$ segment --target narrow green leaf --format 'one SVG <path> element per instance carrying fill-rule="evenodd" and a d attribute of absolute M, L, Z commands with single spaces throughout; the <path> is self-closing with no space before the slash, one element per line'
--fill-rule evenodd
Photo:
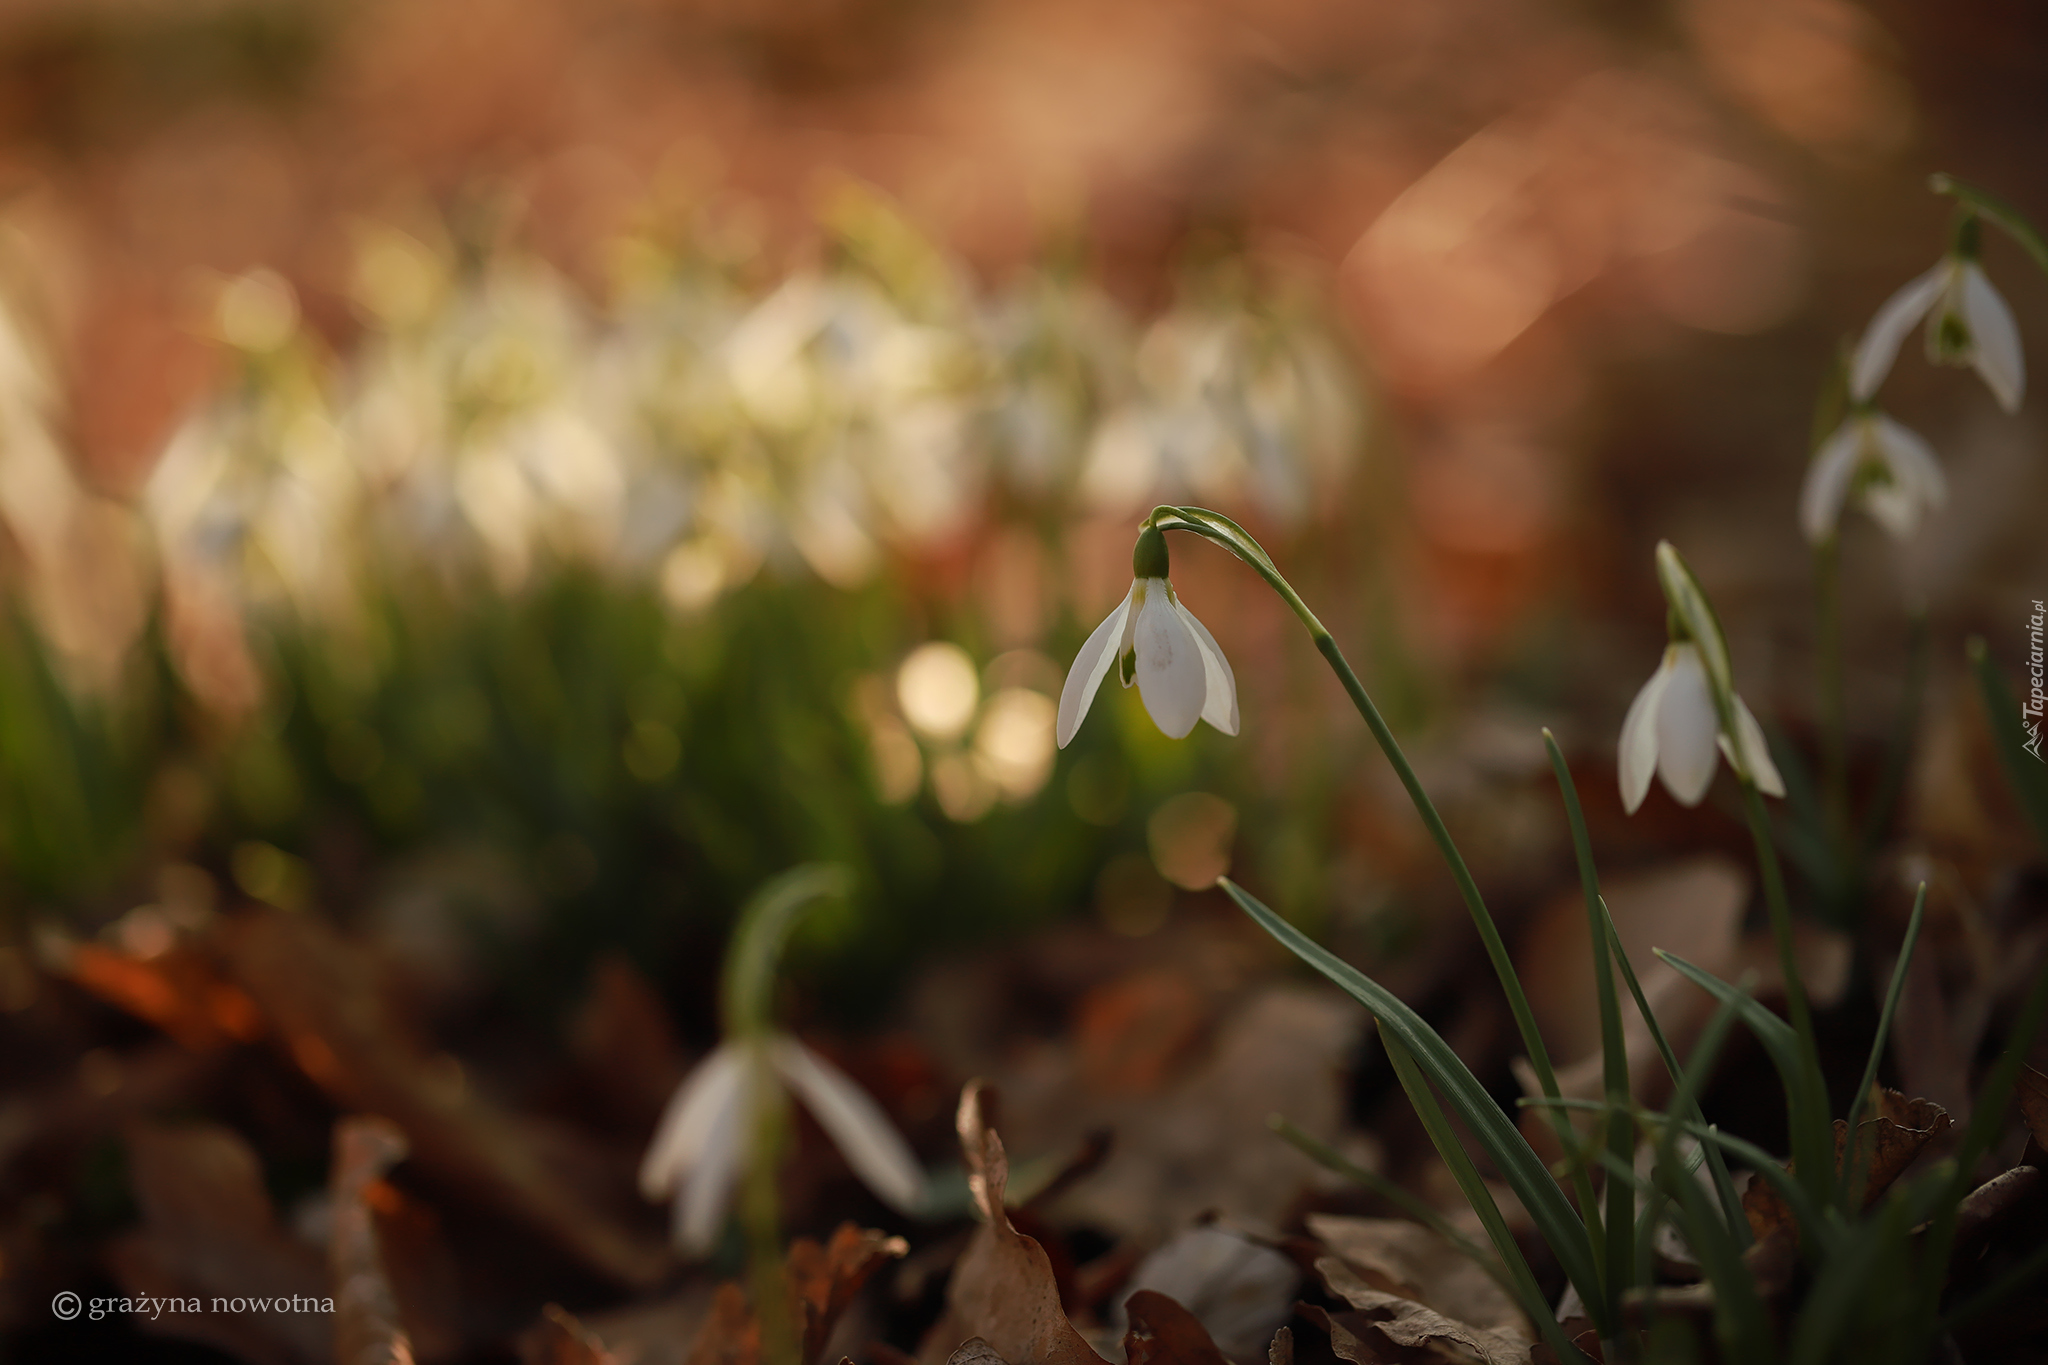
<path fill-rule="evenodd" d="M 1974 636 L 1967 644 L 1968 659 L 1977 681 L 1981 701 L 1994 738 L 1993 748 L 2042 846 L 2048 847 L 2048 769 L 2027 745 L 2032 741 L 2021 719 L 2021 708 L 1990 659 L 1983 640 Z"/>
<path fill-rule="evenodd" d="M 1599 1272 L 1579 1218 L 1543 1163 L 1472 1073 L 1425 1021 L 1395 995 L 1312 940 L 1226 877 L 1217 885 L 1276 940 L 1367 1007 L 1378 1022 L 1383 1042 L 1390 1040 L 1404 1047 L 1457 1113 L 1525 1207 L 1592 1312 L 1599 1295 Z"/>
<path fill-rule="evenodd" d="M 1832 1124 L 1826 1112 L 1826 1102 L 1807 1063 L 1802 1041 L 1795 1030 L 1753 998 L 1679 956 L 1658 949 L 1657 956 L 1717 998 L 1733 1004 L 1746 1025 L 1765 1047 L 1780 1075 L 1787 1099 L 1788 1125 L 1800 1178 L 1817 1199 L 1825 1199 L 1833 1183 Z M 1824 1136 L 1820 1142 L 1813 1141 L 1815 1132 Z"/>
<path fill-rule="evenodd" d="M 1860 1192 L 1854 1187 L 1860 1179 L 1857 1134 L 1863 1111 L 1873 1086 L 1922 924 L 1927 887 L 1923 880 L 1919 885 L 1899 954 L 1884 1000 L 1869 1054 L 1846 1118 L 1845 1151 L 1850 1155 L 1842 1162 L 1836 1205 L 1846 1211 L 1853 1211 L 1860 1202 Z"/>
<path fill-rule="evenodd" d="M 1387 1177 L 1358 1165 L 1280 1114 L 1268 1117 L 1268 1125 L 1275 1133 L 1321 1165 L 1396 1205 L 1465 1254 L 1489 1274 L 1512 1297 L 1520 1293 L 1496 1258 L 1447 1221 L 1438 1210 Z"/>
<path fill-rule="evenodd" d="M 1398 1077 L 1425 1128 L 1498 1253 L 1513 1284 L 1513 1293 L 1553 1351 L 1567 1361 L 1578 1353 L 1565 1336 L 1496 1203 L 1412 1055 L 1396 1036 L 1382 1029 L 1381 1040 Z"/>
<path fill-rule="evenodd" d="M 1634 1132 L 1628 1109 L 1630 1095 L 1628 1062 L 1606 933 L 1598 879 L 1582 809 L 1569 769 L 1550 729 L 1541 731 L 1567 816 L 1585 903 L 1601 1036 L 1604 1091 L 1611 1106 L 1606 1119 L 1607 1150 L 1619 1161 L 1626 1164 L 1633 1156 Z M 1633 1225 L 1634 1203 L 1632 1190 L 1610 1179 L 1606 1183 L 1605 1216 L 1598 1221 L 1587 1211 L 1588 1232 L 1596 1258 L 1604 1256 L 1605 1286 L 1611 1313 L 1618 1317 L 1620 1296 L 1633 1281 L 1634 1249 L 1624 1234 Z"/>
<path fill-rule="evenodd" d="M 1675 1087 L 1684 1090 L 1686 1074 L 1652 1010 L 1619 937 L 1603 899 L 1600 904 L 1601 919 L 1615 961 L 1660 1054 Z M 1717 1149 L 1711 1149 L 1707 1158 L 1717 1197 L 1730 1230 L 1742 1249 L 1750 1245 L 1749 1229 L 1729 1172 Z M 1689 1104 L 1692 1118 L 1704 1123 L 1704 1115 L 1696 1099 Z"/>

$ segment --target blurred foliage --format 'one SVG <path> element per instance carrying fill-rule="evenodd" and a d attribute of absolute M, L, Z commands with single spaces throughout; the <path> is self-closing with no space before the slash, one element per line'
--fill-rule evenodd
<path fill-rule="evenodd" d="M 454 235 L 365 228 L 354 280 L 362 337 L 340 349 L 305 327 L 291 286 L 265 270 L 222 282 L 213 327 L 235 365 L 228 386 L 176 432 L 135 510 L 147 629 L 113 613 L 97 632 L 114 672 L 79 667 L 80 597 L 50 590 L 67 570 L 55 550 L 25 556 L 20 613 L 0 646 L 6 900 L 103 922 L 127 907 L 163 863 L 198 862 L 241 895 L 360 918 L 430 970 L 470 975 L 542 1010 L 573 998 L 594 953 L 622 949 L 669 981 L 697 981 L 737 904 L 778 869 L 821 858 L 854 868 L 859 891 L 794 945 L 837 1012 L 881 1009 L 893 979 L 930 949 L 1024 926 L 1090 903 L 1132 933 L 1159 922 L 1172 891 L 1144 855 L 1154 808 L 1191 784 L 1244 789 L 1226 749 L 1165 742 L 1134 704 L 1111 704 L 1059 763 L 1050 732 L 1063 658 L 1085 630 L 1074 530 L 1179 492 L 1249 502 L 1282 530 L 1308 528 L 1343 482 L 1361 431 L 1354 381 L 1325 321 L 1231 257 L 1203 264 L 1177 306 L 1144 327 L 1070 270 L 1048 269 L 987 295 L 878 197 L 848 185 L 823 202 L 824 264 L 765 279 L 720 225 L 702 217 L 618 243 L 616 297 L 602 310 L 482 226 Z M 55 423 L 34 391 L 11 405 L 51 496 L 8 505 L 15 526 L 64 521 L 94 498 L 56 478 Z M 1278 867 L 1316 867 L 1331 792 L 1315 783 L 1255 825 Z"/>

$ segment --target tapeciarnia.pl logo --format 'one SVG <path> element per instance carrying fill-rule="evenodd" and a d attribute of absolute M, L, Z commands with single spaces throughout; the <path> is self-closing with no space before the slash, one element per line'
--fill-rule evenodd
<path fill-rule="evenodd" d="M 2029 624 L 2029 649 L 2027 660 L 2030 690 L 2022 708 L 2022 719 L 2027 735 L 2024 748 L 2038 760 L 2042 762 L 2042 724 L 2044 709 L 2048 709 L 2048 688 L 2044 688 L 2044 644 L 2044 620 L 2048 620 L 2048 608 L 2041 599 L 2034 602 Z"/>

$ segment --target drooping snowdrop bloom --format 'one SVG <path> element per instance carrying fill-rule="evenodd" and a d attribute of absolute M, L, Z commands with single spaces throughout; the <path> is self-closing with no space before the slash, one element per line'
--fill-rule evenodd
<path fill-rule="evenodd" d="M 1911 536 L 1924 512 L 1944 504 L 1947 492 L 1945 477 L 1927 442 L 1886 414 L 1867 408 L 1852 414 L 1821 446 L 1810 463 L 1801 495 L 1799 512 L 1802 531 L 1811 543 L 1821 544 L 1835 534 L 1843 509 L 1852 497 L 1896 539 Z"/>
<path fill-rule="evenodd" d="M 1906 284 L 1879 309 L 1860 340 L 1851 363 L 1850 392 L 1855 402 L 1870 400 L 1888 374 L 1906 334 L 1924 317 L 1929 322 L 1925 341 L 1931 363 L 1975 368 L 2006 412 L 2017 412 L 2025 391 L 2025 366 L 2013 313 L 1986 277 L 1977 260 L 1978 229 L 1974 217 L 1959 231 L 1956 247 L 1929 271 Z"/>
<path fill-rule="evenodd" d="M 1638 693 L 1625 716 L 1619 743 L 1619 783 L 1626 810 L 1633 814 L 1645 799 L 1653 773 L 1661 777 L 1670 794 L 1685 806 L 1697 805 L 1711 784 L 1717 751 L 1763 792 L 1782 798 L 1785 790 L 1757 720 L 1732 688 L 1725 640 L 1705 596 L 1673 547 L 1661 541 L 1657 553 L 1660 581 L 1671 609 L 1673 637 L 1657 670 Z M 1721 723 L 1724 713 L 1733 718 L 1733 736 Z"/>
<path fill-rule="evenodd" d="M 673 1197 L 675 1242 L 690 1254 L 703 1255 L 713 1248 L 751 1152 L 761 1085 L 780 1085 L 800 1098 L 841 1150 L 856 1175 L 880 1198 L 900 1212 L 913 1213 L 925 1198 L 925 1177 L 909 1147 L 873 1100 L 841 1071 L 791 1037 L 771 1034 L 754 1045 L 731 1041 L 718 1047 L 686 1078 L 669 1103 L 642 1164 L 638 1181 L 650 1201 Z"/>
<path fill-rule="evenodd" d="M 1068 673 L 1059 702 L 1056 739 L 1062 749 L 1070 742 L 1113 666 L 1125 687 L 1138 685 L 1145 707 L 1163 733 L 1174 739 L 1186 736 L 1200 718 L 1230 736 L 1238 732 L 1239 716 L 1234 674 L 1210 632 L 1179 602 L 1168 578 L 1169 561 L 1164 535 L 1155 526 L 1142 529 L 1133 556 L 1134 582 L 1124 601 L 1087 638 Z"/>

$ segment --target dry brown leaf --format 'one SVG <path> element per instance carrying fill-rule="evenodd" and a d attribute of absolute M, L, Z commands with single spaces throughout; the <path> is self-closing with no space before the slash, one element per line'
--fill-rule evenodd
<path fill-rule="evenodd" d="M 1082 1082 L 1098 1093 L 1151 1093 L 1161 1088 L 1207 1027 L 1211 1013 L 1209 997 L 1186 971 L 1170 964 L 1141 969 L 1091 989 L 1077 1004 L 1072 1030 Z"/>
<path fill-rule="evenodd" d="M 333 1208 L 328 1262 L 334 1290 L 334 1354 L 336 1365 L 412 1365 L 412 1344 L 398 1317 L 397 1305 L 379 1251 L 371 1190 L 406 1153 L 405 1139 L 394 1124 L 379 1117 L 352 1117 L 336 1125 L 330 1192 Z"/>
<path fill-rule="evenodd" d="M 206 1052 L 233 1043 L 253 1040 L 262 1033 L 262 1017 L 254 1001 L 237 986 L 227 981 L 204 953 L 182 938 L 164 951 L 147 958 L 134 957 L 95 943 L 78 943 L 67 952 L 64 966 L 71 979 L 99 998 L 146 1021 L 195 1052 Z"/>
<path fill-rule="evenodd" d="M 720 1285 L 714 1296 L 711 1308 L 688 1358 L 689 1365 L 756 1365 L 760 1357 L 760 1332 L 744 1293 L 737 1284 L 729 1282 Z"/>
<path fill-rule="evenodd" d="M 404 1132 L 418 1166 L 537 1229 L 590 1268 L 621 1284 L 646 1285 L 658 1279 L 669 1260 L 665 1247 L 615 1224 L 570 1191 L 545 1161 L 516 1118 L 450 1078 L 402 1029 L 383 1004 L 382 983 L 365 957 L 314 916 L 258 908 L 234 919 L 223 933 L 224 951 L 237 980 L 269 1017 L 287 1053 L 311 1079 L 349 1112 L 384 1114 Z"/>
<path fill-rule="evenodd" d="M 115 1242 L 108 1252 L 111 1269 L 127 1291 L 135 1295 L 197 1297 L 209 1305 L 214 1296 L 323 1300 L 332 1292 L 318 1254 L 292 1237 L 277 1221 L 255 1153 L 235 1131 L 209 1124 L 172 1127 L 138 1126 L 127 1135 L 130 1175 L 143 1218 L 143 1230 Z M 207 1343 L 258 1365 L 326 1360 L 330 1349 L 329 1320 L 310 1307 L 306 1312 L 164 1314 L 143 1326 Z"/>
<path fill-rule="evenodd" d="M 1415 1301 L 1456 1320 L 1520 1341 L 1533 1342 L 1537 1336 L 1526 1315 L 1485 1269 L 1432 1229 L 1407 1220 L 1310 1214 L 1307 1221 L 1312 1234 L 1376 1288 Z"/>
<path fill-rule="evenodd" d="M 1930 1142 L 1949 1130 L 1954 1122 L 1946 1110 L 1931 1100 L 1907 1097 L 1897 1091 L 1873 1086 L 1868 1116 L 1860 1120 L 1855 1159 L 1864 1172 L 1864 1208 L 1889 1188 Z M 1767 1180 L 1754 1176 L 1741 1199 L 1754 1235 L 1760 1242 L 1782 1228 L 1797 1235 L 1796 1223 L 1787 1204 Z M 1835 1170 L 1841 1171 L 1847 1140 L 1847 1121 L 1834 1120 Z M 1796 1163 L 1788 1162 L 1783 1169 L 1794 1172 Z"/>
<path fill-rule="evenodd" d="M 1218 1348 L 1199 1319 L 1173 1299 L 1156 1291 L 1140 1290 L 1130 1295 L 1124 1306 L 1130 1322 L 1123 1341 L 1128 1365 L 1229 1365 L 1228 1359 Z"/>
<path fill-rule="evenodd" d="M 1100 1228 L 1122 1237 L 1157 1245 L 1212 1212 L 1247 1226 L 1273 1226 L 1283 1222 L 1300 1191 L 1320 1178 L 1320 1168 L 1288 1143 L 1276 1142 L 1266 1125 L 1269 1114 L 1283 1112 L 1306 1131 L 1330 1141 L 1343 1129 L 1345 1075 L 1368 1019 L 1361 1007 L 1329 988 L 1277 986 L 1253 991 L 1219 1022 L 1202 1059 L 1156 1095 L 1100 1097 L 1076 1104 L 1068 1081 L 1057 1089 L 1035 1082 L 1034 1149 L 1059 1149 L 1093 1127 L 1113 1128 L 1116 1142 L 1098 1173 L 1062 1196 L 1056 1207 L 1061 1219 Z"/>
<path fill-rule="evenodd" d="M 2019 1210 L 2037 1201 L 2048 1188 L 2048 1173 L 2033 1165 L 2018 1165 L 1980 1185 L 1962 1200 L 1957 1211 L 1952 1262 L 1975 1248 L 1976 1244 Z"/>
<path fill-rule="evenodd" d="M 1298 1313 L 1322 1328 L 1329 1335 L 1332 1352 L 1340 1359 L 1356 1365 L 1441 1365 L 1442 1357 L 1430 1350 L 1396 1345 L 1379 1331 L 1379 1324 L 1367 1313 L 1357 1310 L 1331 1313 L 1318 1306 L 1303 1303 L 1297 1306 Z"/>
<path fill-rule="evenodd" d="M 909 1248 L 906 1240 L 847 1222 L 839 1226 L 825 1246 L 809 1238 L 797 1238 L 788 1255 L 787 1271 L 802 1323 L 803 1360 L 817 1360 L 840 1317 L 876 1269 L 889 1260 L 903 1257 Z"/>
<path fill-rule="evenodd" d="M 2048 1076 L 2028 1065 L 2022 1065 L 2017 1081 L 2016 1092 L 2018 1106 L 2034 1149 L 2048 1152 Z"/>
<path fill-rule="evenodd" d="M 621 1355 L 609 1349 L 601 1337 L 557 1304 L 549 1303 L 544 1308 L 540 1325 L 519 1342 L 522 1365 L 628 1365 Z"/>
<path fill-rule="evenodd" d="M 1090 1348 L 1065 1314 L 1049 1258 L 1038 1242 L 1014 1229 L 1003 1205 L 1009 1171 L 1001 1139 L 983 1116 L 990 1098 L 981 1082 L 970 1082 L 964 1089 L 956 1120 L 974 1201 L 983 1219 L 956 1266 L 947 1289 L 947 1311 L 927 1336 L 927 1360 L 949 1357 L 957 1344 L 975 1336 L 1011 1365 L 1103 1365 L 1103 1358 Z"/>
<path fill-rule="evenodd" d="M 1335 1257 L 1321 1257 L 1313 1268 L 1330 1292 L 1360 1310 L 1371 1328 L 1396 1347 L 1432 1349 L 1439 1342 L 1470 1353 L 1486 1365 L 1528 1365 L 1530 1350 L 1528 1343 L 1454 1320 L 1418 1302 L 1374 1288 L 1343 1261 Z M 1354 1330 L 1354 1334 L 1369 1342 L 1369 1335 Z"/>
<path fill-rule="evenodd" d="M 801 1359 L 806 1362 L 818 1360 L 842 1314 L 877 1268 L 907 1251 L 905 1240 L 843 1222 L 826 1245 L 809 1238 L 795 1238 L 783 1267 L 789 1295 L 787 1310 L 792 1320 L 801 1324 Z M 729 1282 L 718 1287 L 688 1356 L 691 1365 L 754 1365 L 759 1360 L 761 1335 L 753 1309 L 740 1285 Z"/>

